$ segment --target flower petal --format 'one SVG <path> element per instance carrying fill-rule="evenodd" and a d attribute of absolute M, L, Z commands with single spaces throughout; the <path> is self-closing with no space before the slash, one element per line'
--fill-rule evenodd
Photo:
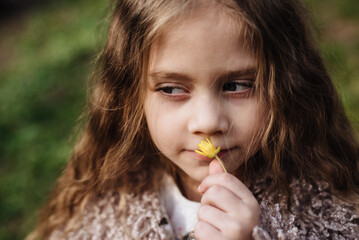
<path fill-rule="evenodd" d="M 195 151 L 195 152 L 201 155 L 206 156 L 208 155 L 200 151 L 196 150 Z"/>
<path fill-rule="evenodd" d="M 215 154 L 218 154 L 220 152 L 221 148 L 219 147 L 215 150 Z"/>
<path fill-rule="evenodd" d="M 197 153 L 207 157 L 211 158 L 215 157 L 216 154 L 220 152 L 220 147 L 219 147 L 216 149 L 214 145 L 212 143 L 208 138 L 206 138 L 207 142 L 203 140 L 198 144 L 198 147 L 200 151 L 196 150 L 194 151 Z"/>

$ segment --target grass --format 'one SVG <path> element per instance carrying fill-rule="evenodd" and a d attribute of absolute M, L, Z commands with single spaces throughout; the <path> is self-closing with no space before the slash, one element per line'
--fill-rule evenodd
<path fill-rule="evenodd" d="M 85 104 L 87 81 L 92 68 L 92 63 L 103 42 L 107 4 L 104 0 L 90 2 L 83 0 L 50 2 L 0 25 L 0 175 L 0 239 L 22 239 L 33 227 L 35 223 L 36 210 L 42 205 L 54 181 L 59 175 L 71 153 L 74 142 L 74 127 L 80 124 L 78 119 Z M 336 85 L 342 97 L 347 111 L 355 126 L 359 129 L 359 19 L 356 11 L 359 7 L 359 2 L 355 0 L 335 1 L 308 0 L 313 9 L 314 21 L 319 31 L 320 46 Z"/>

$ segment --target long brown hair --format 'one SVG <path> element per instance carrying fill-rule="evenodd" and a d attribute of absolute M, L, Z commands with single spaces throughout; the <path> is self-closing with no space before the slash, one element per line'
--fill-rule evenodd
<path fill-rule="evenodd" d="M 358 204 L 359 189 L 358 168 L 358 142 L 343 109 L 342 105 L 321 58 L 311 33 L 305 8 L 298 0 L 228 0 L 222 1 L 216 0 L 217 6 L 226 9 L 241 20 L 242 28 L 246 42 L 256 55 L 258 62 L 256 85 L 259 100 L 268 111 L 261 141 L 261 150 L 246 162 L 246 178 L 253 176 L 256 168 L 254 158 L 262 159 L 265 172 L 275 177 L 272 184 L 280 184 L 279 191 L 287 192 L 290 179 L 295 176 L 310 179 L 318 178 L 327 181 L 339 197 Z M 197 4 L 208 4 L 209 1 L 175 0 L 118 0 L 115 4 L 108 32 L 107 43 L 99 59 L 99 65 L 95 75 L 94 88 L 89 104 L 88 122 L 69 162 L 63 174 L 59 179 L 48 203 L 41 213 L 38 226 L 30 238 L 46 238 L 56 228 L 68 225 L 69 221 L 79 214 L 91 196 L 110 191 L 130 192 L 153 189 L 158 181 L 159 172 L 164 170 L 165 166 L 151 140 L 147 128 L 143 108 L 143 93 L 151 44 L 163 29 Z"/>

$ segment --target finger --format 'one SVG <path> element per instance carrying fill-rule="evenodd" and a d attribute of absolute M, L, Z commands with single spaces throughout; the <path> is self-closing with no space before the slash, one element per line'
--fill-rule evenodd
<path fill-rule="evenodd" d="M 199 210 L 198 215 L 199 222 L 200 221 L 202 221 L 207 223 L 216 229 L 221 232 L 222 238 L 222 240 L 224 236 L 227 236 L 230 240 L 234 236 L 240 236 L 242 232 L 243 233 L 242 229 L 242 225 L 239 221 L 232 218 L 227 214 L 212 206 L 206 205 L 202 205 Z M 234 239 L 238 239 L 238 237 L 234 237 Z"/>
<path fill-rule="evenodd" d="M 240 199 L 231 191 L 223 187 L 218 185 L 214 185 L 209 188 L 204 194 L 201 199 L 201 204 L 204 205 L 210 205 L 215 207 L 227 213 L 238 212 L 240 207 L 242 206 L 242 204 L 241 199 Z"/>
<path fill-rule="evenodd" d="M 210 239 L 213 240 L 218 239 L 223 239 L 221 235 L 221 232 L 210 224 L 206 222 L 202 221 L 198 221 L 195 226 L 194 231 L 196 239 L 197 240 L 206 240 Z"/>
<path fill-rule="evenodd" d="M 211 225 L 220 231 L 223 231 L 230 223 L 230 219 L 228 215 L 228 214 L 213 206 L 207 205 L 203 205 L 199 208 L 198 213 L 198 219 L 199 221 L 203 221 Z"/>
<path fill-rule="evenodd" d="M 217 160 L 212 160 L 210 164 L 209 165 L 209 175 L 215 174 L 218 173 L 222 173 L 223 171 L 222 167 L 221 166 Z"/>
<path fill-rule="evenodd" d="M 202 206 L 210 206 L 216 208 L 220 211 L 233 219 L 241 220 L 247 223 L 253 222 L 257 222 L 259 219 L 260 210 L 257 202 L 255 198 L 251 201 L 246 202 L 240 199 L 229 190 L 219 186 L 215 185 L 207 190 L 205 194 L 202 196 L 201 201 Z M 218 219 L 223 223 L 227 224 L 223 225 L 217 222 L 209 222 L 217 226 L 221 226 L 220 229 L 225 229 L 231 225 L 226 223 L 223 218 L 219 218 L 220 214 L 218 214 Z"/>
<path fill-rule="evenodd" d="M 218 185 L 223 187 L 226 188 L 234 193 L 238 198 L 243 199 L 253 199 L 254 197 L 250 190 L 238 179 L 234 176 L 228 173 L 217 173 L 208 176 L 203 180 L 198 188 L 198 191 L 202 193 L 206 192 L 211 186 Z"/>

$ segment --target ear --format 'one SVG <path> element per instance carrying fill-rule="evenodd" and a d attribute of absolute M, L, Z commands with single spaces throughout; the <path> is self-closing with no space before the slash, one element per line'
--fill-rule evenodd
<path fill-rule="evenodd" d="M 209 175 L 216 174 L 216 173 L 220 173 L 224 172 L 221 166 L 218 161 L 214 159 L 214 160 L 211 161 L 209 165 Z"/>

